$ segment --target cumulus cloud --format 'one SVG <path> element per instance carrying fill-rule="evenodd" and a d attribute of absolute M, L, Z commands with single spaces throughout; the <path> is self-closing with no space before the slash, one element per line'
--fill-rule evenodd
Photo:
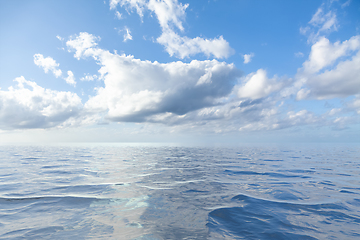
<path fill-rule="evenodd" d="M 81 99 L 74 93 L 68 92 L 56 91 L 42 88 L 32 81 L 27 81 L 24 77 L 20 77 L 13 80 L 18 83 L 16 87 L 9 87 L 8 91 L 0 90 L 0 129 L 35 128 L 49 128 L 63 125 L 67 122 L 78 116 L 82 107 Z"/>
<path fill-rule="evenodd" d="M 244 85 L 240 86 L 238 86 L 237 90 L 237 94 L 239 98 L 246 98 L 255 99 L 262 98 L 267 96 L 271 93 L 279 90 L 282 88 L 283 84 L 276 79 L 277 78 L 269 79 L 265 70 L 261 69 L 260 69 L 255 73 L 251 73 L 249 74 L 243 79 Z"/>
<path fill-rule="evenodd" d="M 229 64 L 215 60 L 198 61 L 194 60 L 189 63 L 180 62 L 161 63 L 141 60 L 128 55 L 121 55 L 104 50 L 93 44 L 91 48 L 83 46 L 80 39 L 86 39 L 83 44 L 87 45 L 88 39 L 98 39 L 93 36 L 82 32 L 79 36 L 73 36 L 68 42 L 69 49 L 76 53 L 80 52 L 83 54 L 74 56 L 79 58 L 92 57 L 99 66 L 99 79 L 104 81 L 104 87 L 96 88 L 96 96 L 91 96 L 84 106 L 84 112 L 104 115 L 108 121 L 124 122 L 162 123 L 169 126 L 173 130 L 180 131 L 192 129 L 197 131 L 224 132 L 270 130 L 279 129 L 306 124 L 316 124 L 321 121 L 310 112 L 291 112 L 284 116 L 279 110 L 278 100 L 283 98 L 282 93 L 291 82 L 277 77 L 269 78 L 265 70 L 261 69 L 242 78 L 240 73 L 233 64 Z M 84 33 L 88 38 L 83 38 Z"/>
<path fill-rule="evenodd" d="M 312 91 L 313 95 L 320 99 L 324 99 L 340 97 L 345 97 L 353 95 L 360 93 L 360 51 L 354 56 L 348 60 L 340 62 L 334 69 L 328 70 L 323 73 L 310 77 L 307 84 Z"/>
<path fill-rule="evenodd" d="M 180 36 L 176 31 L 177 28 L 180 32 L 184 32 L 183 22 L 188 4 L 182 4 L 175 0 L 110 0 L 110 9 L 115 9 L 117 5 L 124 7 L 129 11 L 135 9 L 142 19 L 145 9 L 155 13 L 162 31 L 161 36 L 157 38 L 157 42 L 163 45 L 170 56 L 174 56 L 182 59 L 199 53 L 204 53 L 207 57 L 213 56 L 217 58 L 226 58 L 233 54 L 234 50 L 230 47 L 228 42 L 222 36 L 212 39 L 206 39 L 199 37 L 193 38 L 189 38 L 185 36 Z"/>
<path fill-rule="evenodd" d="M 89 38 L 94 39 L 97 38 L 82 32 L 80 35 L 69 40 L 67 44 L 75 53 L 75 57 L 93 57 L 101 67 L 99 71 L 101 77 L 104 81 L 105 87 L 99 88 L 96 96 L 90 98 L 85 107 L 90 111 L 103 111 L 108 113 L 107 117 L 114 121 L 132 121 L 139 122 L 146 121 L 146 118 L 157 114 L 170 113 L 181 115 L 208 106 L 219 104 L 218 99 L 227 96 L 231 91 L 240 73 L 232 64 L 228 64 L 214 60 L 202 61 L 193 61 L 189 63 L 178 62 L 164 63 L 137 60 L 133 56 L 119 55 L 96 47 L 96 44 L 92 44 L 92 47 L 88 47 Z"/>
<path fill-rule="evenodd" d="M 251 54 L 244 54 L 243 56 L 244 60 L 244 64 L 249 64 L 247 63 L 251 62 L 252 58 L 256 55 L 253 53 L 249 53 Z"/>
<path fill-rule="evenodd" d="M 320 38 L 314 45 L 312 45 L 310 54 L 308 60 L 303 64 L 303 68 L 304 72 L 309 73 L 315 73 L 321 70 L 326 67 L 330 66 L 335 63 L 336 60 L 342 57 L 349 55 L 355 51 L 360 49 L 360 35 L 352 37 L 348 40 L 342 42 L 338 41 L 333 44 L 325 37 Z"/>
<path fill-rule="evenodd" d="M 296 99 L 300 100 L 308 98 L 325 99 L 344 97 L 355 95 L 360 93 L 360 80 L 359 75 L 360 61 L 360 35 L 354 36 L 347 40 L 341 42 L 339 41 L 333 43 L 323 35 L 337 30 L 340 27 L 334 10 L 325 11 L 325 3 L 318 8 L 318 9 L 309 22 L 308 26 L 300 28 L 300 32 L 308 36 L 308 42 L 312 42 L 311 51 L 308 58 L 299 69 L 295 77 L 296 81 L 293 88 L 296 92 Z M 350 0 L 344 4 L 346 5 L 350 4 Z"/>
<path fill-rule="evenodd" d="M 42 68 L 43 68 L 44 72 L 47 73 L 50 71 L 54 74 L 56 78 L 60 77 L 62 74 L 62 72 L 59 68 L 58 70 L 59 65 L 53 58 L 49 57 L 43 58 L 45 57 L 41 54 L 36 54 L 32 57 L 34 57 L 34 63 L 38 66 Z"/>
<path fill-rule="evenodd" d="M 310 97 L 314 97 L 319 99 L 323 99 L 339 97 L 345 97 L 360 93 L 360 36 L 353 36 L 347 41 L 331 43 L 327 38 L 323 37 L 312 46 L 308 61 L 304 62 L 303 66 L 298 72 L 297 76 L 303 83 L 306 87 L 299 90 L 297 97 L 298 100 L 304 99 Z"/>
<path fill-rule="evenodd" d="M 78 59 L 78 60 L 83 56 L 85 56 L 92 55 L 92 51 L 96 48 L 93 47 L 97 46 L 97 42 L 100 41 L 100 37 L 97 37 L 90 34 L 86 32 L 81 32 L 80 34 L 75 36 L 71 36 L 69 41 L 66 42 L 66 44 L 70 53 L 72 50 L 76 50 L 75 51 L 74 57 Z"/>
<path fill-rule="evenodd" d="M 188 4 L 183 5 L 176 0 L 168 0 L 164 1 L 164 0 L 159 1 L 155 0 L 149 0 L 147 7 L 156 14 L 157 17 L 160 25 L 163 30 L 173 29 L 172 24 L 182 31 L 184 30 L 183 26 L 182 25 L 182 20 L 185 16 L 185 14 L 186 8 L 190 5 Z"/>

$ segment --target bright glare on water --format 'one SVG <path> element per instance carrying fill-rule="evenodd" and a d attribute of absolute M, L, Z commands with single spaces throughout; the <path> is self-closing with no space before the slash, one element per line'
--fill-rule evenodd
<path fill-rule="evenodd" d="M 211 147 L 200 147 L 105 144 L 71 145 L 0 146 L 0 239 L 209 239 L 360 239 L 360 145 L 269 146 Z"/>

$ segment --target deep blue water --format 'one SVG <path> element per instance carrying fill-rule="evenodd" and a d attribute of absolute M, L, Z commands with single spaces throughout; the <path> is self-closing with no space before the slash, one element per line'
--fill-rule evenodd
<path fill-rule="evenodd" d="M 0 239 L 185 239 L 360 239 L 360 145 L 267 146 L 211 147 L 196 147 L 106 144 L 72 145 L 0 146 Z"/>

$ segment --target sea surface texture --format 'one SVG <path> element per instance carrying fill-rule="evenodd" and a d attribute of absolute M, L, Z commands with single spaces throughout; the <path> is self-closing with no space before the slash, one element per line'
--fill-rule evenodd
<path fill-rule="evenodd" d="M 84 144 L 74 145 L 0 146 L 0 239 L 206 239 L 360 239 L 360 145 L 269 146 L 209 147 L 200 147 L 129 145 Z"/>

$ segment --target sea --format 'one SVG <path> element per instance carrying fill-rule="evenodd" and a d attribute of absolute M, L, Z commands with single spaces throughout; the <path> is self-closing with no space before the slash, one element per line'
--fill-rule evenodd
<path fill-rule="evenodd" d="M 85 143 L 65 144 L 48 144 L 0 145 L 0 239 L 134 239 L 138 240 L 183 239 L 360 239 L 360 144 L 274 144 L 189 146 L 179 144 L 111 143 Z"/>

